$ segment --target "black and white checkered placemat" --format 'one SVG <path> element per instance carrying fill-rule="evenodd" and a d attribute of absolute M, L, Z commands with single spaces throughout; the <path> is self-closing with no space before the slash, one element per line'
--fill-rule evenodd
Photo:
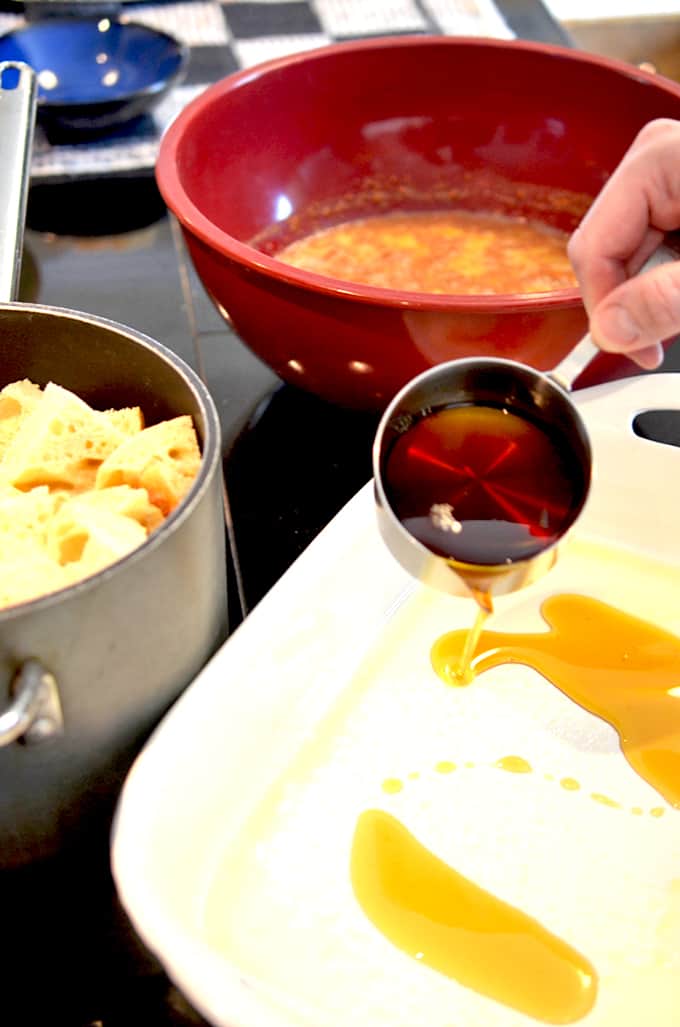
<path fill-rule="evenodd" d="M 32 171 L 34 179 L 45 180 L 130 172 L 154 168 L 160 135 L 179 111 L 208 85 L 236 71 L 273 58 L 345 40 L 381 35 L 423 33 L 488 36 L 510 39 L 513 33 L 491 0 L 221 0 L 188 0 L 181 2 L 126 4 L 122 9 L 122 18 L 164 30 L 185 42 L 191 51 L 186 79 L 166 97 L 152 115 L 131 127 L 101 139 L 69 145 L 51 145 L 38 127 L 35 140 Z M 23 15 L 0 12 L 0 34 L 24 23 Z"/>

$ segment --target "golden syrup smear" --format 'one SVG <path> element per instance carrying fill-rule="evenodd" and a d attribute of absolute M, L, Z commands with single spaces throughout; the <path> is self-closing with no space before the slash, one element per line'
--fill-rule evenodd
<path fill-rule="evenodd" d="M 458 873 L 421 844 L 399 821 L 381 810 L 367 810 L 359 817 L 352 845 L 351 877 L 354 894 L 367 917 L 395 946 L 431 968 L 457 980 L 461 984 L 543 1023 L 568 1024 L 583 1018 L 593 1007 L 597 992 L 597 975 L 587 959 L 528 915 L 502 901 Z"/>
<path fill-rule="evenodd" d="M 580 706 L 609 723 L 618 733 L 622 750 L 631 767 L 674 807 L 680 809 L 680 639 L 671 633 L 592 598 L 567 594 L 546 598 L 540 610 L 550 630 L 538 633 L 480 632 L 472 655 L 470 671 L 461 682 L 461 658 L 469 632 L 464 629 L 446 634 L 434 644 L 431 655 L 433 667 L 440 677 L 449 684 L 463 684 L 494 666 L 517 662 L 532 667 Z"/>

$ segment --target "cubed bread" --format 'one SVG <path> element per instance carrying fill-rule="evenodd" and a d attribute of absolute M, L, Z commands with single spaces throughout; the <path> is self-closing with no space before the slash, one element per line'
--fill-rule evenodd
<path fill-rule="evenodd" d="M 124 436 L 134 435 L 142 431 L 145 426 L 144 417 L 141 408 L 137 407 L 129 407 L 127 408 L 105 410 L 106 415 L 115 428 Z"/>
<path fill-rule="evenodd" d="M 0 390 L 0 460 L 4 454 L 9 444 L 16 434 L 23 420 L 40 401 L 43 395 L 40 387 L 27 380 L 23 380 L 8 384 Z"/>
<path fill-rule="evenodd" d="M 107 567 L 141 545 L 175 507 L 190 488 L 200 467 L 200 451 L 191 416 L 181 416 L 146 428 L 140 407 L 97 411 L 70 391 L 50 382 L 43 390 L 26 379 L 0 388 L 0 608 L 21 603 L 75 583 Z"/>
<path fill-rule="evenodd" d="M 46 487 L 40 487 L 26 493 L 5 485 L 0 490 L 0 559 L 11 558 L 21 553 L 29 554 L 35 550 L 46 548 L 46 534 L 49 523 L 55 515 L 61 503 L 60 497 L 51 494 Z"/>
<path fill-rule="evenodd" d="M 125 555 L 143 543 L 147 537 L 147 532 L 138 522 L 124 515 L 105 509 L 99 509 L 77 497 L 64 503 L 50 524 L 47 538 L 48 552 L 60 566 L 70 565 L 71 575 L 75 570 L 77 579 L 99 570 Z"/>
<path fill-rule="evenodd" d="M 104 412 L 94 410 L 76 395 L 50 382 L 44 389 L 41 401 L 22 419 L 19 429 L 9 443 L 5 451 L 1 470 L 3 479 L 17 488 L 25 490 L 41 485 L 69 490 L 76 492 L 93 487 L 97 468 L 120 444 L 126 437 Z"/>
<path fill-rule="evenodd" d="M 0 390 L 0 419 L 26 415 L 41 401 L 43 393 L 39 386 L 27 379 L 9 383 Z"/>
<path fill-rule="evenodd" d="M 0 608 L 6 607 L 29 601 L 67 586 L 70 582 L 66 573 L 46 552 L 41 550 L 28 554 L 24 552 L 8 557 L 0 562 Z"/>
<path fill-rule="evenodd" d="M 149 533 L 159 526 L 164 519 L 162 512 L 150 502 L 146 488 L 134 488 L 126 484 L 93 490 L 82 494 L 78 498 L 80 503 L 85 503 L 97 510 L 108 510 L 119 515 L 128 517 L 136 521 Z"/>
<path fill-rule="evenodd" d="M 160 509 L 165 516 L 174 509 L 190 488 L 199 470 L 201 457 L 192 418 L 186 414 L 145 428 L 142 432 L 125 440 L 102 463 L 97 472 L 96 485 L 97 489 L 126 484 L 134 488 L 145 488 L 151 503 Z"/>

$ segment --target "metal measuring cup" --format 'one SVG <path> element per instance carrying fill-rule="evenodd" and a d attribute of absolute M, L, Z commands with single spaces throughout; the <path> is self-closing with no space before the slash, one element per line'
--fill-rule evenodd
<path fill-rule="evenodd" d="M 427 584 L 450 594 L 474 597 L 482 608 L 491 611 L 493 597 L 513 592 L 536 581 L 554 565 L 558 554 L 558 546 L 580 515 L 588 497 L 592 475 L 592 452 L 587 430 L 579 412 L 569 395 L 572 383 L 600 350 L 587 334 L 551 372 L 542 372 L 516 361 L 498 358 L 463 358 L 444 363 L 427 370 L 409 382 L 390 402 L 379 423 L 373 446 L 373 467 L 375 499 L 380 532 L 391 553 L 410 574 Z M 418 419 L 443 408 L 471 404 L 501 408 L 546 429 L 558 447 L 565 446 L 581 467 L 583 485 L 558 536 L 537 553 L 525 559 L 509 560 L 501 564 L 466 563 L 433 552 L 406 529 L 392 507 L 386 486 L 385 468 L 393 445 L 398 437 L 409 430 Z M 643 270 L 677 258 L 672 249 L 662 246 L 645 264 Z"/>

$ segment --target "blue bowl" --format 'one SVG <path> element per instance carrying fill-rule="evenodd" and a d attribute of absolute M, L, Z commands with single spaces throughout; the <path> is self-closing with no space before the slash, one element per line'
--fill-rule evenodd
<path fill-rule="evenodd" d="M 106 132 L 146 113 L 183 77 L 188 59 L 188 49 L 173 37 L 142 25 L 104 17 L 64 17 L 31 23 L 0 37 L 0 61 L 21 61 L 34 68 L 38 79 L 37 116 L 50 135 Z"/>

